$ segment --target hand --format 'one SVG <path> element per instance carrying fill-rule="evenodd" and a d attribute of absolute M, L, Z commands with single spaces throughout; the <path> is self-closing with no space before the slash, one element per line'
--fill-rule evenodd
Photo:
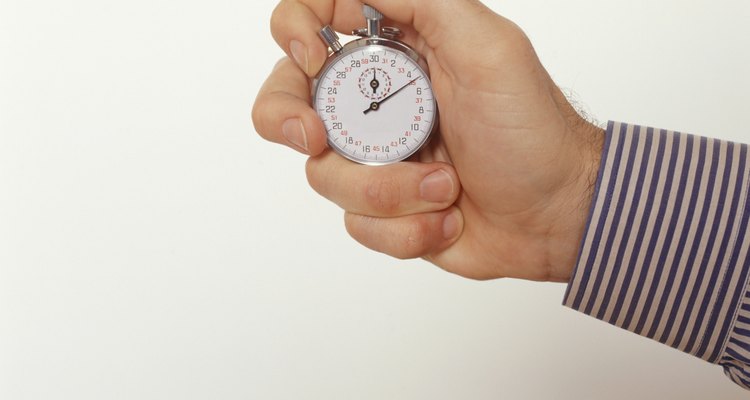
<path fill-rule="evenodd" d="M 441 114 L 439 135 L 417 155 L 418 160 L 381 167 L 371 167 L 354 164 L 326 149 L 325 129 L 310 104 L 308 79 L 320 71 L 328 52 L 316 34 L 323 25 L 328 24 L 345 33 L 364 24 L 359 0 L 283 0 L 274 12 L 271 22 L 273 36 L 291 58 L 280 61 L 260 92 L 253 110 L 254 125 L 263 138 L 281 143 L 312 156 L 307 163 L 308 180 L 315 190 L 346 210 L 345 221 L 348 232 L 366 247 L 401 258 L 422 257 L 448 271 L 474 279 L 512 277 L 536 280 L 567 281 L 574 266 L 589 209 L 603 141 L 603 132 L 579 117 L 541 65 L 529 41 L 520 28 L 474 0 L 367 0 L 405 33 L 404 40 L 426 58 Z"/>

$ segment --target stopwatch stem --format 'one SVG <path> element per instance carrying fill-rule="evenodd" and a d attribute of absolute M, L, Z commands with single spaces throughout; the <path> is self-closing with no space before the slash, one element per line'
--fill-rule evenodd
<path fill-rule="evenodd" d="M 381 30 L 381 22 L 384 16 L 378 10 L 366 4 L 363 7 L 363 13 L 367 21 L 367 36 L 372 37 L 376 37 L 380 36 Z"/>

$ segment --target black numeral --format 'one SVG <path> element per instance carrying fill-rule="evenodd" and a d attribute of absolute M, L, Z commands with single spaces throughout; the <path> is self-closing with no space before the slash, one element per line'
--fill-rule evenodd
<path fill-rule="evenodd" d="M 325 108 L 325 112 L 328 113 L 335 113 L 336 111 L 336 106 L 326 106 Z"/>
<path fill-rule="evenodd" d="M 336 130 L 340 130 L 343 129 L 343 123 L 339 122 L 335 122 L 337 123 L 333 123 L 333 125 L 332 129 Z"/>
<path fill-rule="evenodd" d="M 336 78 L 339 79 L 346 79 L 347 75 L 346 72 L 337 72 L 336 74 Z"/>
<path fill-rule="evenodd" d="M 378 55 L 370 55 L 370 62 L 379 62 L 380 59 Z"/>
<path fill-rule="evenodd" d="M 357 68 L 361 67 L 361 62 L 358 60 L 352 60 L 351 63 L 351 67 L 353 68 Z"/>
<path fill-rule="evenodd" d="M 333 87 L 328 87 L 327 90 L 329 95 L 333 95 L 337 94 L 337 88 Z"/>

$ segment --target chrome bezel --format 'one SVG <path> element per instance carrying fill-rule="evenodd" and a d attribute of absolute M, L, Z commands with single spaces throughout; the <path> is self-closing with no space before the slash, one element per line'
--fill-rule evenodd
<path fill-rule="evenodd" d="M 439 111 L 434 91 L 429 75 L 429 70 L 426 62 L 412 48 L 400 41 L 382 37 L 368 37 L 355 40 L 344 45 L 341 51 L 330 54 L 320 71 L 312 81 L 311 92 L 314 108 L 318 114 L 317 93 L 321 82 L 321 78 L 327 74 L 333 65 L 341 59 L 365 48 L 373 46 L 381 46 L 400 53 L 414 61 L 422 74 L 427 78 L 427 82 L 433 94 L 432 104 L 435 111 L 433 120 L 429 131 L 420 145 L 392 160 L 383 161 L 365 160 L 341 151 L 332 141 L 330 132 L 326 129 L 327 140 L 329 147 L 342 156 L 350 160 L 361 164 L 374 166 L 387 165 L 403 161 L 411 157 L 424 147 L 431 139 L 439 124 Z"/>

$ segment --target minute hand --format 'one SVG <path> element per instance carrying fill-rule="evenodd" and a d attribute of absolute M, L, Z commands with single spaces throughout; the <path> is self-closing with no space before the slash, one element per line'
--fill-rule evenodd
<path fill-rule="evenodd" d="M 423 77 L 419 77 L 412 80 L 400 88 L 389 95 L 378 102 L 373 102 L 368 109 L 364 110 L 363 114 L 368 114 L 369 112 L 374 111 L 379 109 L 380 105 L 406 88 L 416 81 L 417 80 L 422 78 Z"/>

